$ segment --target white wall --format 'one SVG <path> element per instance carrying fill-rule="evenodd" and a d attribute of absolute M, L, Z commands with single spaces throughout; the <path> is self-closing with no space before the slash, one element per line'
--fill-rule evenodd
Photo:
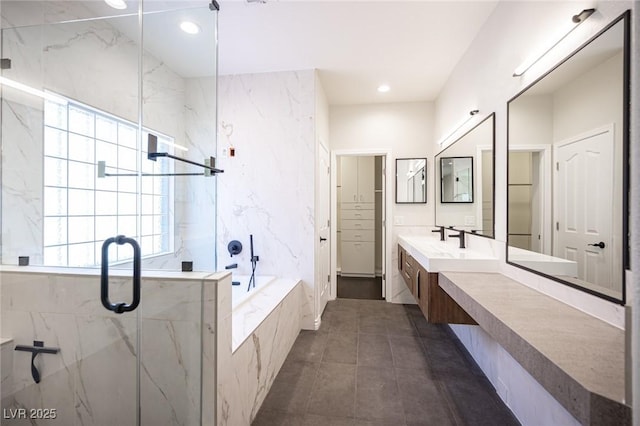
<path fill-rule="evenodd" d="M 315 92 L 315 72 L 311 70 L 300 71 L 223 76 L 219 77 L 218 164 L 225 171 L 218 181 L 217 235 L 218 269 L 223 269 L 227 264 L 238 263 L 238 269 L 234 273 L 251 274 L 249 234 L 253 234 L 255 252 L 260 258 L 255 273 L 262 275 L 271 275 L 302 280 L 309 303 L 304 313 L 302 328 L 313 328 L 313 306 L 315 274 L 315 163 L 317 146 L 314 122 L 316 105 Z M 232 258 L 228 255 L 227 244 L 232 240 L 239 240 L 243 245 L 242 253 Z M 235 157 L 227 157 L 230 147 L 235 148 Z"/>
<path fill-rule="evenodd" d="M 392 169 L 386 171 L 395 176 L 395 158 L 427 157 L 427 204 L 393 204 L 391 212 L 387 212 L 387 224 L 392 229 L 392 240 L 387 242 L 387 258 L 391 257 L 393 265 L 397 264 L 397 235 L 405 233 L 426 233 L 433 224 L 434 185 L 432 175 L 434 148 L 432 143 L 433 127 L 433 105 L 429 103 L 399 103 L 387 104 L 340 106 L 330 106 L 330 136 L 331 150 L 390 150 L 393 158 Z M 386 273 L 391 279 L 391 295 L 387 294 L 387 299 L 395 303 L 416 303 L 402 281 L 396 267 Z M 386 195 L 395 201 L 395 187 L 387 188 Z"/>
<path fill-rule="evenodd" d="M 466 53 L 456 67 L 436 103 L 435 141 L 441 137 L 459 121 L 464 112 L 477 107 L 483 115 L 496 111 L 496 239 L 494 244 L 503 254 L 506 237 L 506 157 L 507 101 L 556 63 L 603 28 L 627 9 L 636 7 L 634 2 L 599 1 L 559 2 L 500 2 Z M 540 415 L 546 413 L 562 413 L 561 408 L 523 374 L 524 370 L 516 363 L 500 363 L 500 357 L 495 356 L 495 341 L 474 326 L 454 326 L 453 328 L 506 402 L 523 424 L 541 424 Z M 619 327 L 624 327 L 623 309 L 619 306 L 502 263 L 502 273 Z M 520 78 L 511 77 L 513 70 L 563 22 L 582 9 L 593 6 L 598 10 L 548 55 Z M 506 399 L 500 389 L 510 382 L 515 384 L 509 390 L 511 396 Z M 637 49 L 632 59 L 632 69 L 637 69 L 638 56 Z M 632 73 L 632 86 L 639 84 L 637 73 Z M 633 133 L 631 146 L 638 146 L 638 135 Z M 631 199 L 630 205 L 640 204 L 640 200 Z M 507 376 L 519 376 L 517 381 L 510 381 Z M 527 406 L 539 407 L 536 411 L 527 410 Z M 527 400 L 526 407 L 520 404 Z M 637 28 L 637 17 L 633 25 Z"/>

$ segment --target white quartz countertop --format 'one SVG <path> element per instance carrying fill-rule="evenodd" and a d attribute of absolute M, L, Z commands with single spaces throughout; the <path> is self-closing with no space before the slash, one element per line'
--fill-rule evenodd
<path fill-rule="evenodd" d="M 430 272 L 451 271 L 478 272 L 494 272 L 498 270 L 499 265 L 497 256 L 490 252 L 475 250 L 466 248 L 462 249 L 453 243 L 458 241 L 442 242 L 437 237 L 425 236 L 398 235 L 398 243 L 415 259 L 426 269 Z"/>
<path fill-rule="evenodd" d="M 508 247 L 508 260 L 519 265 L 540 271 L 550 275 L 560 275 L 574 277 L 578 276 L 577 262 L 544 254 L 522 249 L 515 247 Z"/>
<path fill-rule="evenodd" d="M 630 425 L 631 411 L 624 403 L 625 392 L 624 331 L 517 282 L 501 274 L 444 272 L 440 274 L 439 285 L 488 333 L 502 346 L 560 403 L 583 424 L 614 425 Z"/>

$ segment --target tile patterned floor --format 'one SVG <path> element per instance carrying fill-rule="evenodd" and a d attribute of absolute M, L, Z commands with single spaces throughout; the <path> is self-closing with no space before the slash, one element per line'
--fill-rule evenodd
<path fill-rule="evenodd" d="M 320 331 L 301 331 L 252 426 L 375 426 L 382 425 L 405 426 L 430 425 L 438 426 L 485 425 L 507 426 L 519 424 L 507 407 L 503 404 L 486 378 L 459 342 L 446 326 L 427 323 L 416 305 L 400 305 L 371 300 L 338 299 L 327 304 Z"/>
<path fill-rule="evenodd" d="M 380 277 L 371 278 L 361 277 L 347 277 L 337 276 L 337 294 L 338 298 L 361 299 L 382 300 L 382 278 Z"/>

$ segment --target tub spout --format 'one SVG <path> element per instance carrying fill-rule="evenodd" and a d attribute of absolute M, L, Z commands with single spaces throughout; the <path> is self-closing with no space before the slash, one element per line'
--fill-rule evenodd
<path fill-rule="evenodd" d="M 232 263 L 234 264 L 230 264 L 226 266 L 225 267 L 226 270 L 234 269 L 238 267 L 238 264 L 236 263 Z"/>

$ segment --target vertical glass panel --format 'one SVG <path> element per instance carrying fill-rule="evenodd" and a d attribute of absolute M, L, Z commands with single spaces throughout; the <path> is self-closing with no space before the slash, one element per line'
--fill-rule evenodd
<path fill-rule="evenodd" d="M 48 216 L 63 215 L 67 214 L 67 190 L 58 188 L 46 187 L 44 189 L 44 214 Z"/>
<path fill-rule="evenodd" d="M 77 189 L 68 189 L 68 195 L 69 199 L 68 212 L 69 216 L 84 215 L 94 215 L 94 191 Z"/>
<path fill-rule="evenodd" d="M 95 166 L 92 164 L 76 162 L 77 161 L 68 161 L 68 178 L 69 180 L 68 187 L 73 188 L 94 189 L 95 171 Z"/>
<path fill-rule="evenodd" d="M 87 266 L 92 266 L 96 264 L 94 249 L 94 242 L 89 242 L 91 243 L 74 244 L 68 245 L 68 262 L 69 266 L 76 266 L 80 267 Z"/>
<path fill-rule="evenodd" d="M 109 142 L 117 143 L 118 130 L 116 121 L 103 116 L 96 116 L 96 139 Z"/>

